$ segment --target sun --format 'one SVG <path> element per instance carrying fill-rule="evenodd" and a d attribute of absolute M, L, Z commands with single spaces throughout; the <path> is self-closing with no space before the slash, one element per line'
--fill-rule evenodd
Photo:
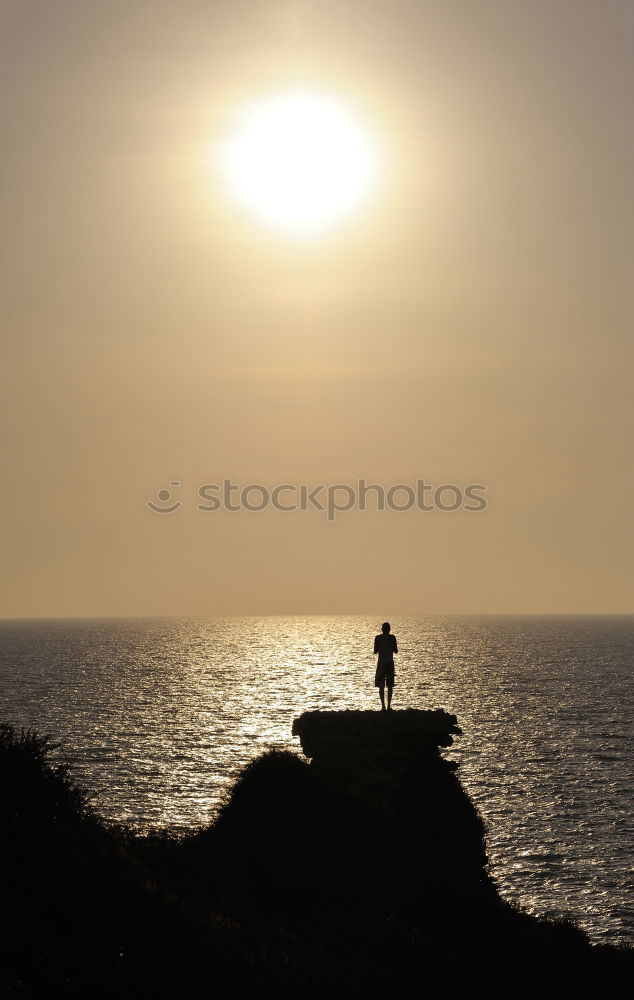
<path fill-rule="evenodd" d="M 220 150 L 219 165 L 230 193 L 235 200 L 272 226 L 296 235 L 311 235 L 331 227 L 363 204 L 376 184 L 379 164 L 377 148 L 371 134 L 342 102 L 328 96 L 304 91 L 287 91 L 259 100 L 247 106 L 238 114 L 235 129 Z"/>

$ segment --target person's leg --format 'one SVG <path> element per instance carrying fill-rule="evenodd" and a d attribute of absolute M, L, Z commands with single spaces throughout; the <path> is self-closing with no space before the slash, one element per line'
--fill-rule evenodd
<path fill-rule="evenodd" d="M 379 693 L 381 702 L 382 710 L 383 711 L 385 711 L 385 701 L 384 692 L 385 688 L 383 683 L 379 687 Z"/>
<path fill-rule="evenodd" d="M 393 689 L 392 685 L 388 685 L 387 690 L 387 706 L 388 710 L 391 709 L 391 705 Z"/>

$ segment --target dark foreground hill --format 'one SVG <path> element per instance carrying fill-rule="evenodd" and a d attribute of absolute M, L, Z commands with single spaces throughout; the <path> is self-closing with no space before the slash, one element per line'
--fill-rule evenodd
<path fill-rule="evenodd" d="M 65 767 L 52 764 L 48 740 L 0 726 L 1 835 L 4 911 L 9 920 L 2 944 L 0 994 L 14 997 L 187 996 L 194 991 L 217 997 L 247 997 L 270 989 L 279 997 L 363 996 L 417 997 L 459 991 L 474 996 L 617 997 L 634 971 L 633 951 L 592 945 L 570 924 L 536 920 L 501 902 L 487 874 L 483 824 L 449 764 L 438 753 L 458 731 L 455 718 L 443 712 L 382 712 L 305 713 L 294 725 L 310 764 L 290 753 L 267 753 L 245 769 L 217 823 L 187 838 L 139 837 L 101 822 Z"/>

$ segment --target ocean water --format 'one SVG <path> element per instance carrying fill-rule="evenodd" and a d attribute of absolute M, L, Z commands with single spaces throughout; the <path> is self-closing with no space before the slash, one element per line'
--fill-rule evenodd
<path fill-rule="evenodd" d="M 243 765 L 271 746 L 301 751 L 291 732 L 293 719 L 307 709 L 378 709 L 371 644 L 381 622 L 365 617 L 254 617 L 219 619 L 149 619 L 0 621 L 0 721 L 50 734 L 73 762 L 80 782 L 98 792 L 96 807 L 105 817 L 144 828 L 151 826 L 185 830 L 212 821 Z M 464 733 L 445 754 L 459 763 L 459 777 L 486 822 L 489 867 L 502 895 L 533 913 L 573 917 L 596 942 L 633 943 L 632 874 L 634 867 L 634 767 L 632 753 L 634 617 L 436 617 L 393 621 L 399 645 L 394 707 L 441 708 L 456 714 Z"/>

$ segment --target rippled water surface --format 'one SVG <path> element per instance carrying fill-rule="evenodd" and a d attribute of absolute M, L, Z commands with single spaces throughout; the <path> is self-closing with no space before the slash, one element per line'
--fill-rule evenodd
<path fill-rule="evenodd" d="M 269 746 L 300 749 L 290 734 L 293 719 L 307 709 L 377 708 L 371 642 L 381 623 L 363 617 L 253 618 L 219 619 L 142 619 L 0 622 L 1 720 L 51 734 L 74 760 L 80 781 L 99 792 L 97 803 L 102 815 L 128 823 L 186 829 L 211 820 L 242 766 Z M 597 941 L 634 942 L 632 903 L 634 772 L 632 752 L 634 617 L 574 618 L 438 617 L 393 621 L 399 644 L 395 707 L 441 707 L 457 715 L 464 733 L 447 754 L 460 763 L 460 778 L 485 819 L 491 870 L 503 895 L 533 912 L 571 915 Z"/>

